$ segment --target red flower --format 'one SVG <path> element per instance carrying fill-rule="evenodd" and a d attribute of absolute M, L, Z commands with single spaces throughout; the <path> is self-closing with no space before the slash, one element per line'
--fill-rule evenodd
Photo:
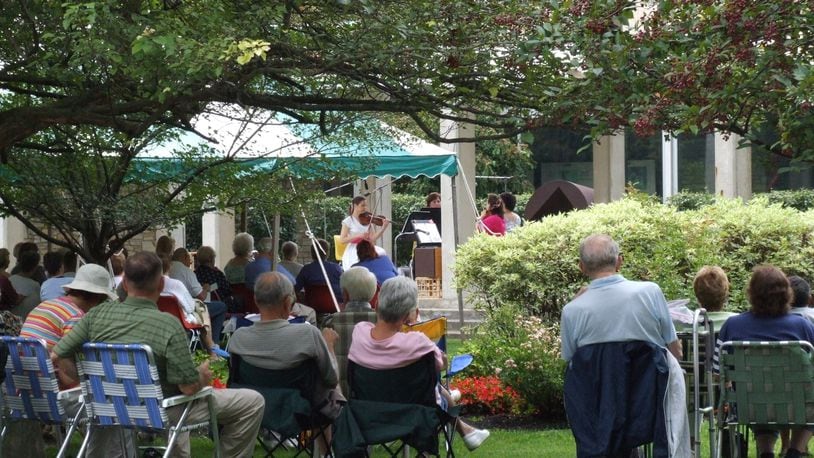
<path fill-rule="evenodd" d="M 216 389 L 221 389 L 226 388 L 226 385 L 222 382 L 220 378 L 214 378 L 211 383 L 211 386 L 215 388 Z"/>

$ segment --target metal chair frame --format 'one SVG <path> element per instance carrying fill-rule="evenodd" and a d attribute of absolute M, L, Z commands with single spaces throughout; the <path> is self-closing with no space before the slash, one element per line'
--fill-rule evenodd
<path fill-rule="evenodd" d="M 714 373 L 712 367 L 712 359 L 716 336 L 713 324 L 709 318 L 705 309 L 699 308 L 694 313 L 691 333 L 678 333 L 680 341 L 689 343 L 689 348 L 685 347 L 684 352 L 685 359 L 680 361 L 681 368 L 690 373 L 692 377 L 688 388 L 692 390 L 692 407 L 690 413 L 694 418 L 692 436 L 694 441 L 693 452 L 695 457 L 700 457 L 701 443 L 701 423 L 704 416 L 708 419 L 710 457 L 717 458 L 717 433 L 715 427 L 715 398 Z M 704 388 L 707 401 L 702 405 Z M 704 381 L 699 383 L 703 375 Z"/>
<path fill-rule="evenodd" d="M 721 407 L 719 411 L 719 423 L 728 429 L 731 444 L 736 444 L 736 430 L 738 425 L 768 425 L 786 427 L 814 425 L 814 383 L 814 346 L 806 341 L 778 341 L 774 342 L 742 341 L 727 341 L 720 346 L 720 373 Z M 733 445 L 734 456 L 739 457 L 740 453 L 739 447 Z M 728 412 L 722 407 L 726 404 L 729 408 Z"/>
<path fill-rule="evenodd" d="M 77 362 L 89 423 L 88 431 L 78 456 L 83 457 L 95 428 L 109 426 L 117 426 L 151 432 L 167 430 L 169 434 L 164 457 L 170 456 L 179 434 L 190 430 L 208 428 L 214 443 L 214 456 L 220 457 L 218 425 L 212 395 L 214 390 L 207 386 L 191 396 L 181 395 L 164 398 L 151 347 L 141 344 L 123 344 L 85 343 L 82 349 L 83 359 Z M 186 425 L 192 404 L 199 399 L 207 400 L 210 418 L 204 422 Z M 184 409 L 176 425 L 170 424 L 167 409 L 183 405 Z"/>
<path fill-rule="evenodd" d="M 64 457 L 72 437 L 82 419 L 84 406 L 79 387 L 60 391 L 55 370 L 44 341 L 39 339 L 11 336 L 0 336 L 0 341 L 8 348 L 8 359 L 6 363 L 2 394 L 5 405 L 3 415 L 4 424 L 0 436 L 0 456 L 2 456 L 2 443 L 6 435 L 9 421 L 32 420 L 51 425 L 67 426 L 65 437 L 61 442 L 57 457 Z M 65 402 L 69 399 L 79 397 L 80 406 L 73 417 L 66 417 Z"/>

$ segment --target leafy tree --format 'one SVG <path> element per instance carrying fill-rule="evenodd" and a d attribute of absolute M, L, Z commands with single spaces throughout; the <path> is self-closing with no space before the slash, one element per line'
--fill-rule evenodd
<path fill-rule="evenodd" d="M 573 121 L 590 124 L 594 135 L 631 126 L 639 136 L 648 136 L 660 130 L 695 133 L 715 130 L 740 135 L 748 142 L 777 154 L 801 160 L 814 160 L 814 117 L 812 113 L 812 97 L 814 49 L 811 45 L 814 11 L 810 2 L 785 1 L 719 0 L 658 1 L 647 7 L 638 7 L 638 2 L 610 0 L 550 1 L 549 23 L 542 26 L 535 40 L 542 47 L 562 50 L 564 58 L 572 60 L 582 77 L 556 89 L 584 96 L 574 102 Z"/>

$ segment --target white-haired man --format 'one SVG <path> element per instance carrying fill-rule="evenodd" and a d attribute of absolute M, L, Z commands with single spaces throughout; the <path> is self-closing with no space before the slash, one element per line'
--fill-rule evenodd
<path fill-rule="evenodd" d="M 667 348 L 677 359 L 681 359 L 681 348 L 669 312 L 665 298 L 659 286 L 652 282 L 631 281 L 624 278 L 619 272 L 623 260 L 617 243 L 609 235 L 595 234 L 584 239 L 580 246 L 580 269 L 591 281 L 587 288 L 563 308 L 561 322 L 562 358 L 569 362 L 578 348 L 589 344 L 637 340 L 650 342 Z"/>

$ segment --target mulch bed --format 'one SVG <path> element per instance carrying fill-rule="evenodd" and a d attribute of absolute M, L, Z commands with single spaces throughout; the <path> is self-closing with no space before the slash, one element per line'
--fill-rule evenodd
<path fill-rule="evenodd" d="M 475 416 L 465 418 L 468 422 L 480 428 L 505 429 L 510 430 L 514 429 L 527 430 L 559 429 L 568 428 L 567 423 L 563 420 L 557 420 L 536 416 L 487 415 L 489 416 Z"/>

